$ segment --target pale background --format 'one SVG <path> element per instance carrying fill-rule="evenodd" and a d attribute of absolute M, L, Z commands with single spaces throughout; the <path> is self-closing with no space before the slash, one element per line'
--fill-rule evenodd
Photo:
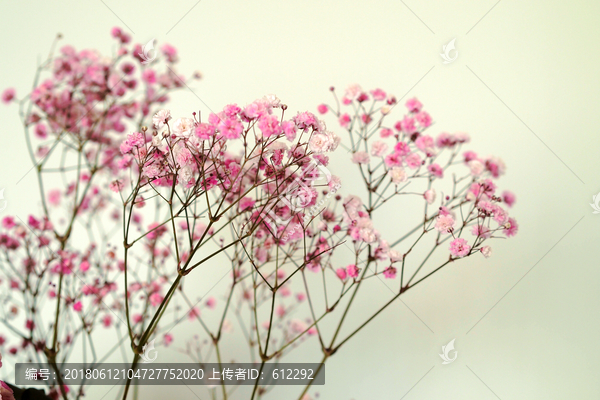
<path fill-rule="evenodd" d="M 518 201 L 512 212 L 521 226 L 517 238 L 494 243 L 493 258 L 474 257 L 442 272 L 411 291 L 376 320 L 327 363 L 327 385 L 318 389 L 321 399 L 599 399 L 600 307 L 598 259 L 600 255 L 600 215 L 592 215 L 591 197 L 600 190 L 599 77 L 600 2 L 594 1 L 491 0 L 383 1 L 112 1 L 1 1 L 0 28 L 2 47 L 0 87 L 15 86 L 19 95 L 29 91 L 37 58 L 45 56 L 55 33 L 62 32 L 64 43 L 110 51 L 112 43 L 108 33 L 112 26 L 121 26 L 142 44 L 153 38 L 175 45 L 181 54 L 180 72 L 201 71 L 205 79 L 176 95 L 170 107 L 174 115 L 184 115 L 196 110 L 217 109 L 231 102 L 243 104 L 267 93 L 275 93 L 294 110 L 307 109 L 314 111 L 319 103 L 330 100 L 328 86 L 344 87 L 357 81 L 366 89 L 379 87 L 398 96 L 418 96 L 437 123 L 431 131 L 467 131 L 477 152 L 501 156 L 509 168 L 500 186 L 515 191 Z M 5 188 L 7 213 L 25 216 L 39 207 L 34 173 L 15 183 L 31 167 L 15 107 L 1 107 L 0 188 Z M 438 353 L 454 337 L 459 356 L 453 364 L 442 365 Z M 439 55 L 443 45 L 456 37 L 457 60 L 446 66 Z M 181 398 L 196 398 L 187 388 L 176 387 L 147 393 L 143 398 L 157 398 L 177 390 Z M 378 224 L 387 233 L 402 222 L 402 209 Z M 342 177 L 344 194 L 353 191 L 350 168 L 336 169 L 331 170 Z M 385 297 L 387 289 L 383 288 L 373 295 Z M 295 390 L 280 398 L 297 398 Z"/>

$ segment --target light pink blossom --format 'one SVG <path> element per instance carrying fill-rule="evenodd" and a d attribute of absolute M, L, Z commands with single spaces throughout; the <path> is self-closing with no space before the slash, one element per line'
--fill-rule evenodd
<path fill-rule="evenodd" d="M 462 238 L 457 238 L 452 241 L 450 245 L 450 253 L 455 257 L 460 257 L 460 258 L 464 257 L 469 254 L 471 247 L 468 243 L 466 239 Z"/>

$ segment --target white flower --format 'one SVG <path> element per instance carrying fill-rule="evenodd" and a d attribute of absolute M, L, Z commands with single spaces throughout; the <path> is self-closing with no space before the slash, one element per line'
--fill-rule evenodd
<path fill-rule="evenodd" d="M 427 203 L 431 205 L 435 200 L 436 196 L 436 193 L 434 189 L 428 189 L 424 194 L 424 198 L 426 199 Z"/>
<path fill-rule="evenodd" d="M 407 180 L 406 172 L 405 172 L 404 168 L 400 167 L 392 167 L 388 172 L 390 176 L 391 181 L 395 184 L 398 184 Z"/>
<path fill-rule="evenodd" d="M 341 138 L 334 133 L 329 131 L 330 132 L 326 132 L 328 136 L 330 144 L 329 150 L 327 151 L 335 151 L 341 141 Z"/>
<path fill-rule="evenodd" d="M 330 145 L 330 141 L 328 136 L 324 134 L 314 133 L 309 141 L 309 149 L 315 153 L 320 154 L 325 152 L 329 150 Z"/>
<path fill-rule="evenodd" d="M 186 166 L 182 168 L 181 168 L 179 172 L 179 177 L 182 184 L 188 184 L 191 179 L 193 178 L 193 174 L 192 170 L 190 166 Z"/>
<path fill-rule="evenodd" d="M 281 104 L 281 102 L 279 98 L 276 95 L 272 94 L 268 94 L 263 97 L 263 101 L 271 107 L 276 108 Z"/>
<path fill-rule="evenodd" d="M 371 151 L 371 155 L 375 157 L 381 157 L 386 153 L 388 149 L 388 145 L 385 143 L 381 141 L 377 141 L 372 144 Z"/>
<path fill-rule="evenodd" d="M 155 147 L 159 147 L 161 146 L 162 138 L 158 135 L 154 135 L 152 139 L 152 145 Z"/>
<path fill-rule="evenodd" d="M 159 110 L 153 117 L 153 122 L 154 126 L 158 129 L 162 128 L 165 124 L 165 123 L 171 119 L 170 110 L 166 110 L 162 109 L 164 110 Z"/>
<path fill-rule="evenodd" d="M 383 105 L 380 110 L 383 115 L 387 115 L 391 110 L 391 107 L 387 105 Z"/>
<path fill-rule="evenodd" d="M 399 252 L 396 250 L 389 250 L 388 254 L 391 262 L 393 263 L 396 262 L 402 261 L 403 257 L 403 255 Z"/>
<path fill-rule="evenodd" d="M 173 134 L 178 136 L 189 137 L 192 133 L 194 129 L 194 120 L 190 118 L 178 118 L 175 122 L 172 130 Z"/>
<path fill-rule="evenodd" d="M 480 250 L 484 257 L 488 258 L 491 256 L 492 252 L 492 250 L 490 246 L 482 246 Z"/>
<path fill-rule="evenodd" d="M 372 228 L 366 227 L 368 228 L 361 228 L 359 232 L 360 236 L 361 239 L 366 243 L 372 243 L 376 241 L 377 239 L 376 231 Z"/>
<path fill-rule="evenodd" d="M 357 84 L 352 84 L 347 87 L 345 93 L 345 97 L 351 100 L 354 100 L 358 98 L 363 91 L 362 90 L 361 86 Z"/>
<path fill-rule="evenodd" d="M 485 167 L 484 164 L 477 160 L 473 160 L 468 163 L 469 167 L 473 176 L 480 176 L 483 172 Z"/>

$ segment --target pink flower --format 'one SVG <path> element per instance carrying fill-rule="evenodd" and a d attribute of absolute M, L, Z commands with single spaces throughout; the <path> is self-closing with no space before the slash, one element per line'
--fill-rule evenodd
<path fill-rule="evenodd" d="M 432 137 L 427 135 L 423 135 L 416 139 L 415 144 L 417 148 L 424 152 L 428 154 L 434 154 L 435 150 L 434 145 L 434 141 Z"/>
<path fill-rule="evenodd" d="M 421 126 L 425 128 L 430 126 L 432 122 L 432 119 L 430 115 L 426 112 L 420 112 L 415 115 L 415 117 L 417 121 Z"/>
<path fill-rule="evenodd" d="M 208 308 L 213 309 L 215 309 L 214 308 L 216 304 L 216 299 L 213 297 L 209 297 L 211 298 L 207 299 L 206 303 L 205 303 Z"/>
<path fill-rule="evenodd" d="M 458 257 L 463 257 L 469 254 L 471 247 L 468 243 L 466 239 L 462 238 L 457 238 L 452 241 L 450 245 L 450 252 L 453 256 Z"/>
<path fill-rule="evenodd" d="M 328 106 L 325 104 L 320 104 L 317 108 L 319 113 L 322 114 L 323 114 L 327 113 L 328 109 Z"/>
<path fill-rule="evenodd" d="M 450 215 L 439 215 L 436 220 L 435 229 L 442 233 L 449 233 L 453 228 L 455 223 L 454 218 Z"/>
<path fill-rule="evenodd" d="M 463 154 L 464 160 L 467 163 L 478 158 L 477 154 L 475 152 L 471 151 L 467 151 Z M 439 138 L 438 139 L 439 141 Z"/>
<path fill-rule="evenodd" d="M 398 142 L 395 146 L 393 150 L 401 156 L 406 156 L 410 154 L 411 152 L 410 148 L 408 144 L 404 142 Z"/>
<path fill-rule="evenodd" d="M 352 162 L 356 164 L 368 164 L 370 161 L 369 155 L 366 152 L 362 151 L 358 151 L 353 154 L 352 158 Z"/>
<path fill-rule="evenodd" d="M 507 204 L 508 207 L 512 207 L 516 200 L 516 198 L 514 194 L 512 192 L 508 191 L 504 191 L 502 194 L 502 198 L 504 203 Z"/>
<path fill-rule="evenodd" d="M 164 298 L 160 293 L 156 292 L 152 294 L 149 297 L 150 302 L 153 307 L 158 307 L 156 306 L 160 305 Z"/>
<path fill-rule="evenodd" d="M 347 277 L 347 273 L 345 269 L 343 268 L 339 268 L 336 270 L 336 274 L 340 280 L 344 281 Z"/>
<path fill-rule="evenodd" d="M 195 129 L 195 133 L 197 137 L 203 140 L 205 140 L 209 139 L 214 135 L 216 131 L 214 126 L 210 124 L 206 123 L 202 123 L 198 125 L 197 125 Z"/>
<path fill-rule="evenodd" d="M 103 317 L 102 322 L 103 326 L 106 328 L 110 328 L 112 324 L 112 316 L 109 314 L 107 314 Z"/>
<path fill-rule="evenodd" d="M 422 165 L 422 162 L 420 156 L 416 153 L 412 153 L 405 158 L 405 161 L 408 167 L 412 169 L 415 169 Z"/>
<path fill-rule="evenodd" d="M 393 135 L 393 130 L 388 128 L 382 128 L 380 132 L 380 134 L 381 138 L 385 138 L 389 137 Z"/>
<path fill-rule="evenodd" d="M 187 148 L 183 148 L 178 153 L 176 157 L 177 162 L 179 166 L 184 167 L 192 164 L 194 160 L 194 158 L 191 153 Z"/>
<path fill-rule="evenodd" d="M 241 108 L 236 104 L 229 104 L 223 108 L 223 112 L 229 117 L 231 118 L 239 115 L 241 111 Z"/>
<path fill-rule="evenodd" d="M 14 217 L 10 216 L 6 216 L 8 217 L 4 217 L 2 221 L 2 226 L 6 229 L 10 229 L 16 225 L 14 221 Z"/>
<path fill-rule="evenodd" d="M 172 343 L 173 339 L 173 335 L 169 333 L 168 333 L 164 335 L 163 339 L 163 343 L 165 347 L 167 347 Z"/>
<path fill-rule="evenodd" d="M 491 172 L 491 173 L 494 178 L 497 178 L 505 172 L 505 166 L 504 162 L 500 159 L 495 157 L 491 157 L 487 159 L 486 158 L 485 163 L 486 169 Z"/>
<path fill-rule="evenodd" d="M 27 329 L 31 331 L 32 330 L 35 328 L 35 324 L 33 320 L 28 319 L 27 321 L 26 319 L 26 325 L 25 323 L 26 329 Z"/>
<path fill-rule="evenodd" d="M 224 137 L 228 139 L 237 139 L 241 137 L 241 133 L 243 130 L 243 125 L 239 121 L 235 119 L 225 118 L 219 122 L 218 127 L 219 130 Z"/>
<path fill-rule="evenodd" d="M 200 309 L 199 311 L 198 307 L 193 307 L 188 313 L 188 319 L 192 320 L 200 316 Z"/>
<path fill-rule="evenodd" d="M 47 136 L 47 128 L 45 124 L 41 123 L 37 124 L 36 124 L 34 129 L 34 133 L 37 137 L 41 139 L 45 139 Z"/>
<path fill-rule="evenodd" d="M 408 116 L 406 116 L 403 120 L 398 122 L 395 126 L 395 127 L 399 132 L 403 132 L 404 134 L 411 135 L 417 131 L 414 118 L 412 118 Z"/>
<path fill-rule="evenodd" d="M 387 167 L 392 167 L 396 166 L 398 167 L 402 166 L 402 157 L 399 153 L 395 152 L 390 154 L 385 157 L 384 161 Z"/>
<path fill-rule="evenodd" d="M 358 277 L 359 271 L 359 270 L 356 265 L 352 264 L 346 267 L 346 272 L 348 276 L 354 278 Z"/>
<path fill-rule="evenodd" d="M 2 94 L 1 96 L 2 100 L 3 103 L 7 104 L 11 102 L 14 98 L 16 93 L 14 88 L 7 88 Z"/>
<path fill-rule="evenodd" d="M 509 218 L 507 224 L 506 222 L 504 232 L 507 237 L 511 237 L 516 235 L 518 232 L 518 225 L 515 219 L 513 218 Z"/>
<path fill-rule="evenodd" d="M 88 271 L 90 267 L 90 263 L 86 260 L 85 260 L 83 261 L 82 261 L 79 267 L 80 271 L 84 272 Z"/>
<path fill-rule="evenodd" d="M 117 193 L 123 188 L 123 181 L 119 179 L 118 179 L 114 181 L 112 181 L 109 185 L 109 189 L 114 192 Z"/>
<path fill-rule="evenodd" d="M 371 91 L 371 95 L 372 95 L 374 100 L 378 101 L 382 101 L 386 99 L 386 92 L 381 89 L 378 88 Z"/>
<path fill-rule="evenodd" d="M 408 100 L 407 99 L 406 106 L 409 111 L 410 112 L 415 113 L 420 111 L 422 107 L 422 104 L 417 98 L 413 98 Z"/>
<path fill-rule="evenodd" d="M 83 307 L 81 301 L 78 301 L 73 304 L 73 310 L 77 312 L 81 312 Z"/>
<path fill-rule="evenodd" d="M 249 197 L 242 197 L 244 198 L 240 199 L 239 206 L 241 211 L 250 210 L 254 206 L 255 202 L 255 200 Z"/>
<path fill-rule="evenodd" d="M 279 123 L 279 119 L 274 115 L 264 115 L 259 119 L 258 126 L 262 133 L 264 137 L 276 136 L 282 133 L 282 129 Z"/>
<path fill-rule="evenodd" d="M 176 61 L 177 59 L 177 50 L 172 45 L 168 44 L 165 43 L 161 48 L 162 53 L 167 57 L 168 62 L 172 63 Z"/>
<path fill-rule="evenodd" d="M 443 178 L 443 169 L 437 164 L 432 164 L 428 166 L 428 171 L 434 176 L 438 178 Z"/>
<path fill-rule="evenodd" d="M 142 72 L 142 80 L 147 83 L 151 84 L 156 83 L 156 74 L 154 70 L 150 69 L 147 69 Z"/>
<path fill-rule="evenodd" d="M 396 277 L 397 270 L 396 269 L 396 268 L 390 265 L 390 266 L 383 271 L 383 273 L 384 277 L 388 279 L 392 279 Z"/>
<path fill-rule="evenodd" d="M 471 231 L 472 234 L 477 237 L 488 238 L 489 238 L 490 234 L 490 231 L 488 227 L 481 225 L 474 225 Z"/>
<path fill-rule="evenodd" d="M 148 227 L 148 233 L 147 235 L 148 239 L 153 240 L 159 238 L 163 234 L 166 232 L 167 228 L 163 225 L 161 225 L 157 222 L 152 222 Z"/>
<path fill-rule="evenodd" d="M 347 113 L 343 114 L 339 117 L 339 123 L 341 127 L 346 128 L 347 128 L 351 121 L 351 118 Z"/>
<path fill-rule="evenodd" d="M 493 219 L 500 225 L 502 225 L 506 222 L 508 218 L 508 214 L 503 208 L 496 204 L 495 206 L 494 204 L 494 209 L 493 213 L 494 213 Z"/>
<path fill-rule="evenodd" d="M 52 206 L 56 206 L 60 204 L 60 201 L 61 193 L 59 189 L 53 189 L 48 192 L 48 203 Z"/>
<path fill-rule="evenodd" d="M 293 121 L 284 121 L 281 125 L 284 133 L 286 137 L 289 141 L 293 141 L 295 139 L 297 130 L 296 125 Z"/>

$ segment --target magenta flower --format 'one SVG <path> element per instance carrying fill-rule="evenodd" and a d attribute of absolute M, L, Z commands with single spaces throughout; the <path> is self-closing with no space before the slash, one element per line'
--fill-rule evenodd
<path fill-rule="evenodd" d="M 464 257 L 469 254 L 471 247 L 468 243 L 466 239 L 462 238 L 457 238 L 452 241 L 450 245 L 450 253 L 455 257 Z"/>
<path fill-rule="evenodd" d="M 11 102 L 15 97 L 15 93 L 16 93 L 14 88 L 8 88 L 4 90 L 1 96 L 1 99 L 3 103 L 7 104 Z"/>
<path fill-rule="evenodd" d="M 387 279 L 391 279 L 395 278 L 397 273 L 397 269 L 394 267 L 390 265 L 390 266 L 386 268 L 383 272 L 384 277 Z"/>

